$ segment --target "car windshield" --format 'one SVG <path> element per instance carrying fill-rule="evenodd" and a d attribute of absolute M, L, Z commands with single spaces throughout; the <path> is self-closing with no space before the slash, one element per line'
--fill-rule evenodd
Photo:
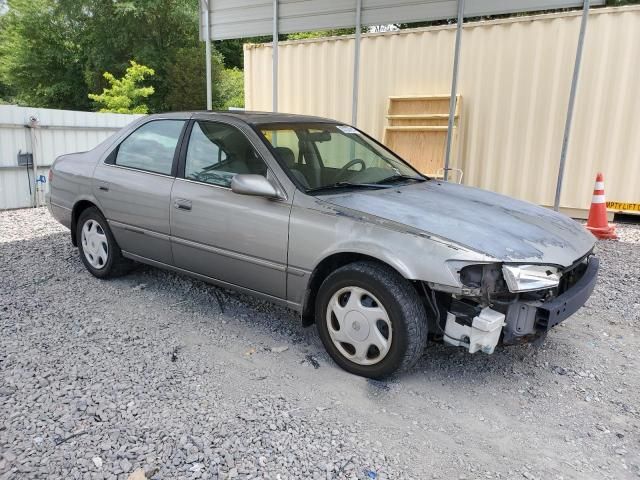
<path fill-rule="evenodd" d="M 259 130 L 267 141 L 273 146 L 276 156 L 300 186 L 308 192 L 322 193 L 329 190 L 341 188 L 387 188 L 392 184 L 425 181 L 424 177 L 391 152 L 352 127 L 345 125 L 325 123 L 296 123 L 285 124 L 260 125 Z"/>

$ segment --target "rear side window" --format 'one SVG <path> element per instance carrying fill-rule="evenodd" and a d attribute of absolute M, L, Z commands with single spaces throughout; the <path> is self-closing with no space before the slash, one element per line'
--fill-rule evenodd
<path fill-rule="evenodd" d="M 171 174 L 175 150 L 184 124 L 183 120 L 158 120 L 147 123 L 136 130 L 120 144 L 115 161 L 116 165 L 169 175 Z"/>

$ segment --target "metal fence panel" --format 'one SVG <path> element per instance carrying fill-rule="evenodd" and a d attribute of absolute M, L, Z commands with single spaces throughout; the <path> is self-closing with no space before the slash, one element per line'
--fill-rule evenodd
<path fill-rule="evenodd" d="M 0 106 L 0 209 L 27 207 L 33 205 L 29 189 L 34 187 L 33 169 L 18 165 L 18 152 L 35 154 L 38 167 L 38 175 L 47 176 L 49 167 L 57 156 L 67 153 L 89 150 L 118 130 L 140 116 L 137 115 L 111 114 L 44 109 L 13 106 Z M 38 120 L 33 137 L 28 127 L 31 116 Z M 31 142 L 35 137 L 35 145 Z"/>
<path fill-rule="evenodd" d="M 544 205 L 552 205 L 581 12 L 568 12 L 468 24 L 464 27 L 458 91 L 463 98 L 458 152 L 452 166 L 465 170 L 464 183 L 496 191 Z M 590 16 L 561 202 L 563 208 L 588 209 L 596 172 L 601 169 L 605 174 L 608 200 L 640 203 L 640 95 L 636 94 L 640 68 L 640 6 L 593 9 Z M 369 34 L 362 37 L 358 126 L 378 139 L 382 137 L 388 97 L 393 95 L 448 94 L 450 88 L 455 27 L 445 26 L 382 34 Z M 351 83 L 353 59 L 353 37 L 280 43 L 279 111 L 325 116 L 349 123 L 351 116 Z M 271 45 L 245 46 L 245 88 L 247 109 L 271 110 Z"/>

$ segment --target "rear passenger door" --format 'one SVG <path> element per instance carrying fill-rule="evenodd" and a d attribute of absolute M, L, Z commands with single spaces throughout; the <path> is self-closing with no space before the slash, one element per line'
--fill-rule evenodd
<path fill-rule="evenodd" d="M 198 120 L 193 122 L 191 131 L 172 192 L 171 223 L 173 256 L 176 266 L 208 277 L 275 297 L 284 299 L 286 291 L 286 264 L 289 216 L 291 207 L 291 200 L 276 200 L 237 194 L 230 189 L 231 180 L 235 175 L 248 173 L 262 175 L 277 184 L 277 180 L 244 132 L 231 124 Z"/>
<path fill-rule="evenodd" d="M 120 247 L 125 252 L 167 264 L 173 264 L 170 241 L 170 197 L 177 167 L 177 152 L 186 120 L 160 119 L 145 123 L 120 142 L 104 161 L 99 163 L 94 173 L 94 193 Z"/>

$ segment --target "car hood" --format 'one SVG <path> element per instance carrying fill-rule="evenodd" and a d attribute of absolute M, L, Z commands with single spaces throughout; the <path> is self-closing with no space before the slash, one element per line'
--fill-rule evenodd
<path fill-rule="evenodd" d="M 340 207 L 361 212 L 372 219 L 379 218 L 436 236 L 461 246 L 490 256 L 500 261 L 542 263 L 569 266 L 590 251 L 595 243 L 594 237 L 583 226 L 566 216 L 536 205 L 484 190 L 445 182 L 431 180 L 421 183 L 376 190 L 359 191 L 320 197 L 335 207 Z"/>

